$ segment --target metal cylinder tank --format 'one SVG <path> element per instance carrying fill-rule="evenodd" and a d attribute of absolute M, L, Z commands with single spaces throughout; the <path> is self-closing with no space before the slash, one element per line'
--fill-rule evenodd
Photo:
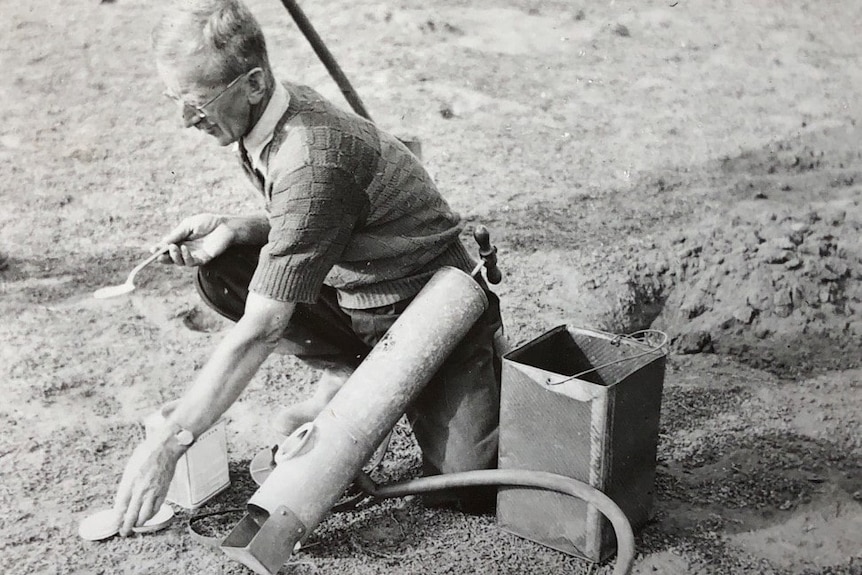
<path fill-rule="evenodd" d="M 320 523 L 353 480 L 379 444 L 458 343 L 487 308 L 488 300 L 483 290 L 470 275 L 454 268 L 443 268 L 436 273 L 315 420 L 297 430 L 282 444 L 277 466 L 248 502 L 248 514 L 223 541 L 222 548 L 227 554 L 262 575 L 275 573 L 292 553 L 294 546 Z"/>

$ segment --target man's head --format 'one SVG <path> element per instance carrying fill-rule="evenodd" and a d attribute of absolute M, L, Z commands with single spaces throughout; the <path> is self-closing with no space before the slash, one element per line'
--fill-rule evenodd
<path fill-rule="evenodd" d="M 257 22 L 246 6 L 238 0 L 183 0 L 170 9 L 153 32 L 153 43 L 158 71 L 167 88 L 166 94 L 180 104 L 184 125 L 188 127 L 194 126 L 214 137 L 224 146 L 235 142 L 253 127 L 270 95 L 274 82 L 267 55 L 265 40 Z"/>

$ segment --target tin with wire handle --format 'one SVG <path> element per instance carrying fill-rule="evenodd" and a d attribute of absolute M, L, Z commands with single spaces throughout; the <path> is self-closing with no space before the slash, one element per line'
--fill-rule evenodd
<path fill-rule="evenodd" d="M 667 337 L 661 332 L 649 330 L 627 335 L 620 335 L 562 325 L 504 355 L 502 373 L 499 468 L 551 472 L 580 480 L 602 491 L 617 503 L 635 529 L 647 522 L 652 515 L 661 398 L 664 379 Z M 596 509 L 586 503 L 554 493 L 521 487 L 501 487 L 498 494 L 497 521 L 504 530 L 552 548 L 599 563 L 611 555 L 615 547 L 614 533 L 609 523 Z"/>

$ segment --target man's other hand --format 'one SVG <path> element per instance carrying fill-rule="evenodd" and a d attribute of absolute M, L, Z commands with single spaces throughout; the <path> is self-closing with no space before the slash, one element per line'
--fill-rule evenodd
<path fill-rule="evenodd" d="M 218 215 L 205 213 L 189 217 L 185 219 L 167 235 L 163 237 L 158 245 L 152 248 L 152 253 L 167 246 L 169 251 L 158 259 L 161 263 L 171 263 L 184 266 L 199 266 L 207 263 L 225 251 L 234 242 L 234 233 L 226 223 L 226 218 Z"/>
<path fill-rule="evenodd" d="M 133 527 L 141 525 L 156 514 L 163 504 L 178 461 L 182 454 L 182 449 L 170 447 L 163 441 L 147 439 L 135 449 L 127 464 L 116 495 L 114 509 L 124 517 L 120 530 L 120 535 L 127 536 L 131 534 Z"/>

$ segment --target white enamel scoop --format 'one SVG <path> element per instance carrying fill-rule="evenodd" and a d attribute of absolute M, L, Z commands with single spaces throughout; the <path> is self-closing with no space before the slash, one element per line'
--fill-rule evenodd
<path fill-rule="evenodd" d="M 160 256 L 168 251 L 166 247 L 154 253 L 135 267 L 132 270 L 124 283 L 119 285 L 109 286 L 101 288 L 94 292 L 94 297 L 98 299 L 105 299 L 127 294 L 135 290 L 134 280 L 135 276 L 145 267 L 155 261 Z"/>

